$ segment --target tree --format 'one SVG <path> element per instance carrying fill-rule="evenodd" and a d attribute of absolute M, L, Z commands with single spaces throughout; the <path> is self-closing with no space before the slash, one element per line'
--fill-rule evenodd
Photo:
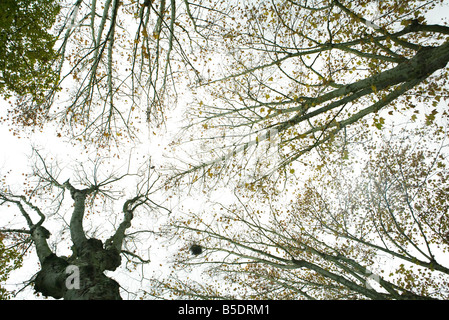
<path fill-rule="evenodd" d="M 235 192 L 252 193 L 260 208 L 238 203 L 222 207 L 235 217 L 223 217 L 216 229 L 207 229 L 211 236 L 235 246 L 236 250 L 217 248 L 232 257 L 258 260 L 250 268 L 268 277 L 259 266 L 283 267 L 291 271 L 290 277 L 296 277 L 299 268 L 310 270 L 300 281 L 304 288 L 290 287 L 304 296 L 321 298 L 335 296 L 327 288 L 342 290 L 351 297 L 390 298 L 407 294 L 417 298 L 426 297 L 428 292 L 417 292 L 389 278 L 380 283 L 388 293 L 365 287 L 361 274 L 370 258 L 369 254 L 360 261 L 351 256 L 334 257 L 341 250 L 325 244 L 320 237 L 331 232 L 313 216 L 305 216 L 303 221 L 285 211 L 272 207 L 262 208 L 264 202 L 277 196 L 291 197 L 290 179 L 306 169 L 302 165 L 331 165 L 341 156 L 350 157 L 349 140 L 359 143 L 382 132 L 387 122 L 400 115 L 415 121 L 422 115 L 429 128 L 438 122 L 441 131 L 447 121 L 447 111 L 439 105 L 447 99 L 445 82 L 449 58 L 448 29 L 446 23 L 428 25 L 426 13 L 444 1 L 340 1 L 334 0 L 253 2 L 199 1 L 164 1 L 77 0 L 61 3 L 61 11 L 52 29 L 57 38 L 48 72 L 52 74 L 37 101 L 21 100 L 12 109 L 14 131 L 23 133 L 23 123 L 35 128 L 55 123 L 53 134 L 87 150 L 94 148 L 97 155 L 106 154 L 113 161 L 136 146 L 149 144 L 151 136 L 164 132 L 164 125 L 171 129 L 170 117 L 181 117 L 185 129 L 170 145 L 171 156 L 177 160 L 158 189 L 170 194 L 168 198 L 193 193 L 201 180 L 206 188 L 199 192 L 209 194 L 220 187 Z M 97 169 L 87 176 L 81 160 L 75 174 L 86 176 L 75 183 L 65 182 L 38 157 L 35 162 L 42 164 L 33 176 L 36 180 L 32 189 L 14 192 L 6 186 L 2 190 L 3 205 L 14 204 L 27 223 L 27 229 L 19 230 L 5 226 L 2 232 L 27 234 L 34 244 L 42 267 L 35 281 L 38 290 L 54 297 L 77 298 L 119 298 L 118 285 L 105 274 L 120 264 L 119 253 L 127 243 L 122 239 L 134 210 L 157 206 L 149 199 L 150 181 L 137 183 L 137 193 L 124 196 L 123 224 L 116 225 L 113 236 L 102 240 L 88 235 L 82 223 L 88 201 L 103 202 L 104 188 L 120 182 L 131 174 L 99 178 Z M 270 233 L 263 224 L 278 213 L 283 212 L 285 221 L 317 227 L 303 239 L 290 239 L 291 250 L 304 250 L 307 245 L 316 249 L 307 256 L 293 258 L 289 248 L 279 247 L 256 232 Z M 67 224 L 74 251 L 70 260 L 61 257 L 48 242 L 46 228 L 53 212 L 58 214 L 65 193 L 71 193 L 74 209 Z M 100 290 L 93 292 L 67 290 L 66 280 L 75 281 L 77 269 L 86 282 L 79 284 Z M 245 232 L 237 231 L 241 237 L 252 234 L 254 239 L 234 238 L 228 222 L 236 220 Z M 415 239 L 405 232 L 390 240 L 396 245 L 404 241 L 413 247 Z M 203 249 L 195 258 L 208 257 L 210 245 L 193 241 Z M 204 230 L 186 223 L 177 227 L 203 234 Z M 423 251 L 427 256 L 415 258 L 433 267 L 429 252 Z M 48 212 L 44 198 L 54 195 L 52 210 Z M 194 218 L 209 228 L 208 214 Z M 285 229 L 275 230 L 278 238 L 286 237 Z M 115 216 L 116 209 L 107 208 L 103 214 Z M 157 167 L 173 165 L 162 158 Z M 194 153 L 194 157 L 179 155 L 177 151 Z M 178 187 L 186 180 L 189 192 Z M 154 170 L 147 165 L 145 178 Z M 111 204 L 119 202 L 118 198 L 108 198 Z M 285 253 L 279 257 L 268 249 Z M 127 254 L 142 262 L 131 250 Z M 284 183 L 289 189 L 281 189 L 277 183 Z M 199 291 L 205 297 L 218 295 Z M 310 201 L 318 196 L 310 190 Z M 250 211 L 255 211 L 254 217 L 247 220 Z M 307 199 L 300 199 L 304 209 Z M 248 297 L 255 297 L 250 287 Z M 321 259 L 319 264 L 309 256 Z M 39 215 L 36 222 L 31 213 Z M 396 252 L 401 260 L 405 254 Z M 30 17 L 40 17 L 35 11 Z"/>
<path fill-rule="evenodd" d="M 447 148 L 445 133 L 439 135 L 440 143 L 432 148 L 426 140 L 427 127 L 424 134 L 409 130 L 380 144 L 369 144 L 365 154 L 369 155 L 362 170 L 355 174 L 353 161 L 347 160 L 319 169 L 291 194 L 279 189 L 281 184 L 266 184 L 255 191 L 236 189 L 236 196 L 240 203 L 230 206 L 217 203 L 212 214 L 191 211 L 183 221 L 174 218 L 171 227 L 179 232 L 178 237 L 195 239 L 205 250 L 202 256 L 193 256 L 186 250 L 181 252 L 172 277 L 160 282 L 149 294 L 174 298 L 219 299 L 447 299 L 449 292 L 448 282 L 449 269 L 445 260 L 449 246 Z M 182 278 L 195 268 L 201 270 L 201 278 Z"/>
<path fill-rule="evenodd" d="M 195 113 L 190 112 L 190 123 L 187 127 L 184 142 L 191 140 L 201 145 L 203 151 L 186 171 L 194 176 L 197 172 L 206 177 L 210 174 L 223 178 L 236 173 L 238 167 L 242 177 L 258 178 L 284 170 L 288 172 L 291 164 L 307 153 L 306 162 L 310 162 L 312 153 L 321 149 L 340 150 L 346 136 L 360 132 L 360 126 L 381 129 L 387 117 L 407 115 L 413 118 L 420 112 L 434 118 L 439 100 L 446 99 L 444 79 L 448 76 L 446 66 L 449 60 L 448 26 L 426 23 L 426 12 L 442 1 L 425 3 L 412 1 L 330 1 L 275 1 L 259 3 L 244 3 L 221 26 L 225 31 L 216 36 L 224 43 L 215 50 L 221 59 L 218 67 L 216 61 L 211 61 L 209 77 L 203 81 L 196 99 Z M 429 106 L 426 111 L 416 108 L 422 103 Z M 253 161 L 245 165 L 251 155 Z M 443 111 L 442 116 L 447 117 L 447 112 Z"/>
<path fill-rule="evenodd" d="M 88 185 L 84 188 L 77 188 L 68 180 L 62 183 L 56 179 L 60 173 L 56 166 L 49 166 L 37 152 L 34 180 L 29 182 L 29 188 L 21 195 L 17 195 L 3 187 L 0 196 L 3 205 L 12 205 L 16 207 L 27 224 L 27 228 L 20 229 L 2 228 L 1 233 L 20 234 L 27 236 L 33 244 L 40 263 L 40 270 L 32 280 L 35 291 L 45 296 L 57 299 L 76 300 L 116 300 L 121 299 L 120 286 L 115 280 L 105 275 L 105 271 L 113 271 L 121 265 L 121 256 L 125 255 L 127 259 L 134 260 L 138 263 L 144 263 L 149 262 L 133 252 L 126 250 L 127 232 L 131 226 L 132 220 L 137 210 L 145 206 L 148 211 L 155 203 L 150 199 L 152 178 L 144 174 L 139 177 L 144 178 L 137 183 L 136 194 L 123 201 L 122 211 L 123 219 L 115 228 L 111 236 L 103 241 L 88 234 L 83 224 L 86 214 L 92 213 L 93 209 L 96 204 L 108 201 L 114 201 L 117 194 L 111 187 L 115 184 L 124 182 L 125 178 L 142 173 L 127 173 L 118 177 L 111 175 L 101 181 L 100 164 L 96 163 L 92 176 L 93 182 L 84 180 L 77 181 Z M 73 210 L 69 218 L 68 229 L 70 236 L 72 254 L 68 256 L 57 255 L 48 242 L 51 233 L 44 225 L 48 217 L 57 214 L 61 215 L 64 210 L 64 197 L 66 193 L 70 194 Z M 46 194 L 50 194 L 57 193 L 51 198 L 53 205 L 49 205 L 44 200 Z M 46 204 L 45 209 L 40 209 L 34 202 Z M 113 208 L 106 212 L 106 217 L 114 213 Z M 61 236 L 58 245 L 62 245 Z M 38 221 L 32 216 L 37 215 Z M 78 173 L 82 172 L 80 167 Z M 55 213 L 51 214 L 54 209 Z"/>
<path fill-rule="evenodd" d="M 41 112 L 33 108 L 39 109 L 40 105 L 44 100 L 48 90 L 56 90 L 56 85 L 59 80 L 59 74 L 52 69 L 52 64 L 57 58 L 57 53 L 54 48 L 57 37 L 50 32 L 60 10 L 59 1 L 51 0 L 40 1 L 34 0 L 4 0 L 0 6 L 0 95 L 9 97 L 13 94 L 22 98 L 21 106 L 23 114 L 22 120 L 26 125 L 35 124 L 35 114 Z M 32 103 L 32 107 L 26 105 Z"/>
<path fill-rule="evenodd" d="M 39 87 L 46 94 L 39 94 L 39 99 L 31 100 L 21 96 L 28 92 L 13 92 L 21 104 L 12 104 L 11 114 L 15 133 L 23 136 L 25 124 L 34 129 L 55 121 L 58 125 L 55 135 L 66 138 L 78 138 L 70 141 L 82 144 L 86 149 L 93 143 L 98 158 L 104 148 L 111 148 L 110 142 L 137 137 L 136 133 L 141 127 L 133 125 L 135 121 L 158 126 L 164 122 L 164 104 L 169 104 L 171 97 L 169 82 L 177 76 L 172 66 L 185 63 L 189 67 L 189 56 L 185 54 L 183 40 L 175 36 L 174 28 L 181 30 L 179 35 L 188 34 L 183 24 L 195 20 L 196 10 L 191 10 L 187 1 L 180 3 L 162 1 L 136 2 L 106 1 L 76 1 L 72 3 L 61 3 L 61 12 L 55 22 L 52 18 L 56 11 L 35 11 L 40 8 L 33 2 L 8 3 L 11 7 L 27 12 L 27 18 L 40 23 L 41 15 L 46 13 L 45 30 L 52 26 L 58 38 L 41 33 L 30 41 L 25 36 L 21 38 L 23 50 L 41 49 L 40 44 L 48 49 L 48 56 L 41 54 L 36 59 L 39 66 L 47 59 L 46 70 L 57 76 L 56 83 L 42 71 L 42 78 L 51 81 L 51 85 Z M 18 233 L 27 237 L 33 243 L 42 268 L 33 282 L 37 291 L 47 296 L 70 299 L 119 298 L 118 283 L 103 274 L 120 266 L 120 252 L 140 263 L 147 261 L 131 251 L 123 250 L 125 231 L 129 229 L 134 210 L 153 204 L 143 182 L 137 184 L 138 193 L 125 201 L 123 209 L 124 220 L 110 238 L 102 240 L 87 236 L 88 230 L 84 230 L 82 223 L 86 214 L 87 201 L 105 201 L 101 196 L 108 196 L 108 192 L 102 189 L 131 175 L 98 179 L 96 167 L 92 179 L 79 179 L 80 188 L 68 180 L 64 184 L 39 156 L 35 162 L 44 165 L 32 175 L 36 180 L 32 188 L 13 193 L 8 185 L 3 186 L 1 196 L 4 207 L 14 204 L 27 223 L 27 229 L 19 229 L 3 226 L 2 232 L 10 234 Z M 65 193 L 71 193 L 74 209 L 68 224 L 73 250 L 70 259 L 60 256 L 49 242 L 50 234 L 45 225 L 50 217 L 60 214 Z M 77 276 L 81 281 L 79 289 L 68 288 L 67 281 L 74 281 Z M 15 57 L 10 54 L 5 57 L 5 65 L 12 65 Z M 80 162 L 74 174 L 82 176 L 84 163 Z M 178 5 L 183 6 L 188 14 L 177 16 Z M 48 208 L 44 199 L 56 204 L 56 208 Z M 143 175 L 149 175 L 152 169 L 149 165 Z M 119 152 L 108 154 L 116 160 Z M 106 214 L 115 215 L 108 207 Z M 48 8 L 56 3 L 48 1 Z M 29 10 L 25 10 L 27 3 L 31 3 Z M 25 80 L 26 73 L 19 78 Z M 37 221 L 31 214 L 37 214 Z M 45 199 L 53 195 L 55 199 Z"/>
<path fill-rule="evenodd" d="M 173 1 L 124 2 L 108 0 L 90 2 L 78 1 L 66 6 L 59 16 L 55 28 L 60 36 L 57 49 L 58 59 L 52 67 L 60 79 L 39 106 L 29 105 L 15 118 L 25 124 L 27 116 L 34 119 L 34 125 L 54 120 L 61 124 L 58 135 L 74 137 L 82 143 L 106 147 L 114 140 L 119 144 L 139 139 L 148 124 L 154 134 L 156 128 L 165 123 L 173 106 L 185 107 L 188 131 L 176 145 L 191 141 L 206 141 L 202 148 L 209 150 L 195 162 L 189 161 L 186 173 L 202 170 L 202 175 L 224 172 L 223 168 L 233 166 L 229 160 L 266 140 L 273 141 L 278 150 L 265 161 L 262 151 L 253 165 L 260 168 L 268 164 L 272 171 L 286 167 L 305 153 L 333 144 L 355 124 L 373 125 L 379 129 L 390 114 L 411 110 L 419 103 L 436 103 L 445 97 L 442 90 L 447 72 L 446 65 L 449 60 L 449 49 L 445 41 L 449 29 L 443 24 L 426 24 L 426 13 L 444 1 L 434 1 L 424 4 L 418 1 L 397 2 L 343 1 L 275 1 L 263 3 L 237 3 Z M 196 101 L 195 106 L 187 99 L 190 95 Z M 431 108 L 425 114 L 432 115 L 436 108 Z"/>

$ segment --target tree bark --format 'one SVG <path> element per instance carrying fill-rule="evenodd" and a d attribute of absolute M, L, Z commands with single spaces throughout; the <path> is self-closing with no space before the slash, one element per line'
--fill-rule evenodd
<path fill-rule="evenodd" d="M 70 223 L 71 239 L 73 243 L 72 249 L 73 255 L 68 258 L 56 256 L 49 248 L 47 241 L 50 233 L 44 227 L 38 226 L 33 229 L 32 235 L 41 265 L 41 269 L 38 273 L 34 282 L 36 291 L 56 299 L 75 300 L 121 300 L 119 283 L 103 274 L 105 270 L 114 271 L 121 263 L 120 252 L 125 230 L 130 224 L 132 217 L 132 211 L 125 212 L 125 221 L 119 229 L 123 234 L 114 246 L 104 245 L 101 240 L 86 237 L 82 224 L 85 208 L 85 196 L 94 189 L 77 190 L 67 182 L 63 185 L 71 194 L 74 201 L 74 209 Z"/>
<path fill-rule="evenodd" d="M 120 286 L 116 281 L 104 275 L 105 270 L 114 271 L 121 263 L 120 252 L 114 248 L 109 250 L 103 249 L 103 243 L 97 239 L 91 238 L 83 242 L 81 246 L 74 250 L 74 255 L 69 258 L 59 257 L 52 253 L 45 258 L 41 263 L 41 269 L 35 279 L 35 290 L 41 293 L 45 296 L 49 296 L 56 299 L 75 300 L 122 300 L 119 291 Z"/>

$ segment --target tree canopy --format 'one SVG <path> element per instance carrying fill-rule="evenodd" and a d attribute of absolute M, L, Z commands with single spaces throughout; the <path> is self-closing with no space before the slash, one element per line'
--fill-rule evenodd
<path fill-rule="evenodd" d="M 116 0 L 6 0 L 0 6 L 0 93 L 9 103 L 1 124 L 30 146 L 29 167 L 20 179 L 13 179 L 16 168 L 2 168 L 0 234 L 8 235 L 10 249 L 24 241 L 37 259 L 36 272 L 29 281 L 37 293 L 58 299 L 95 299 L 148 298 L 345 299 L 447 299 L 448 263 L 441 258 L 448 246 L 446 150 L 448 104 L 449 21 L 435 16 L 448 1 L 282 0 L 262 1 Z M 168 246 L 158 253 L 169 257 L 157 266 L 149 256 L 150 248 Z M 113 275 L 124 276 L 139 288 L 125 288 Z M 11 260 L 20 261 L 24 252 L 11 251 Z M 228 283 L 225 291 L 214 283 Z M 184 274 L 190 269 L 197 277 Z M 138 271 L 140 278 L 128 275 Z"/>

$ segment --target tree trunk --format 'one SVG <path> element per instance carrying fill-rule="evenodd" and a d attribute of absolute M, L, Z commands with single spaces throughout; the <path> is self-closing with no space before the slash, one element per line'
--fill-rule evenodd
<path fill-rule="evenodd" d="M 75 250 L 74 255 L 69 258 L 58 257 L 54 254 L 48 255 L 43 262 L 41 269 L 37 275 L 35 281 L 35 290 L 41 293 L 45 296 L 50 296 L 56 299 L 75 300 L 121 300 L 119 289 L 119 284 L 114 280 L 104 275 L 105 270 L 114 270 L 119 266 L 121 261 L 119 252 L 115 249 L 105 250 L 101 241 L 96 239 L 89 239 L 84 241 L 80 248 Z"/>

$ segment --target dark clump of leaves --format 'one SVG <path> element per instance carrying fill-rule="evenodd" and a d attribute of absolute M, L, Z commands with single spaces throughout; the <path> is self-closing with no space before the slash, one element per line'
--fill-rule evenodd
<path fill-rule="evenodd" d="M 198 255 L 202 253 L 203 251 L 203 250 L 202 246 L 201 246 L 197 244 L 192 244 L 190 248 L 190 252 L 194 255 Z"/>

